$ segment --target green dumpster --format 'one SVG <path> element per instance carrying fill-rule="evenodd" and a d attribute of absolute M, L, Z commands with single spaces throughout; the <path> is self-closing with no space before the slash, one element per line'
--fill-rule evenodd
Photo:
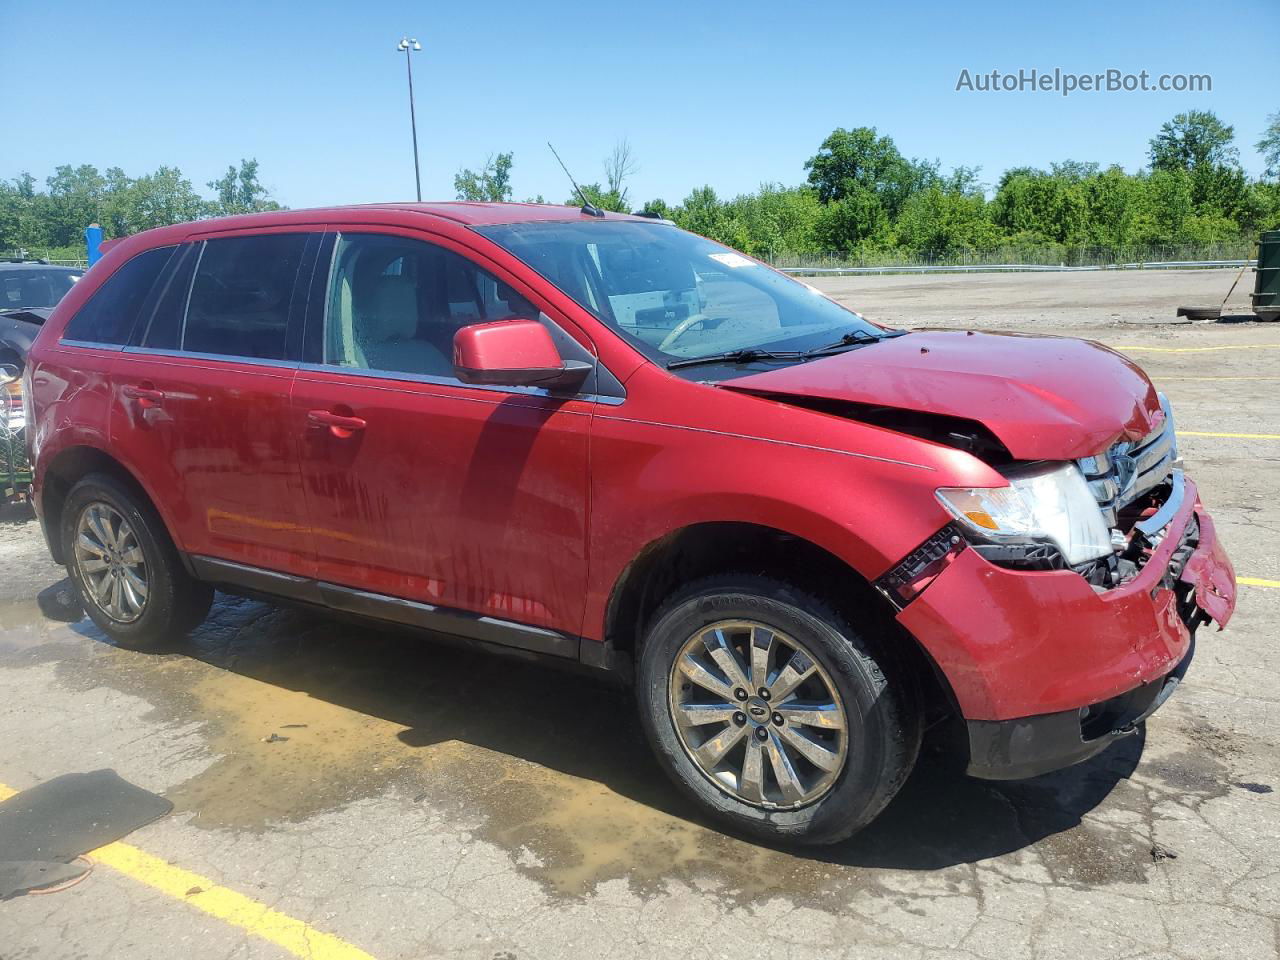
<path fill-rule="evenodd" d="M 1252 296 L 1253 311 L 1263 320 L 1276 320 L 1280 315 L 1280 230 L 1264 232 L 1261 237 L 1255 280 L 1255 290 Z"/>

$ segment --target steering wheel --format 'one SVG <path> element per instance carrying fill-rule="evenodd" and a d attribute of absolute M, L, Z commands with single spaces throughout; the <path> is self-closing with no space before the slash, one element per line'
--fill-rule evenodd
<path fill-rule="evenodd" d="M 706 321 L 707 317 L 701 313 L 693 313 L 682 320 L 668 333 L 658 346 L 658 350 L 665 351 L 690 329 L 695 325 Z"/>

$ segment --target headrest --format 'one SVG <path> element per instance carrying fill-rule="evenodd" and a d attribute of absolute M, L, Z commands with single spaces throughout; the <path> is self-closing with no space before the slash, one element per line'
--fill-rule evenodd
<path fill-rule="evenodd" d="M 411 278 L 400 276 L 380 276 L 374 285 L 370 303 L 360 304 L 361 328 L 364 334 L 361 339 L 367 342 L 399 341 L 414 339 L 418 328 L 418 309 L 415 284 Z"/>

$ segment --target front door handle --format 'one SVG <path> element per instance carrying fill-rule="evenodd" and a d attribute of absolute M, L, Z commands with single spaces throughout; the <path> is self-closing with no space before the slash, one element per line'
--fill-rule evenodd
<path fill-rule="evenodd" d="M 161 402 L 164 398 L 164 393 L 152 387 L 140 385 L 127 385 L 122 388 L 123 395 L 127 398 L 157 404 Z"/>
<path fill-rule="evenodd" d="M 354 432 L 363 430 L 367 425 L 364 419 L 354 416 L 338 414 L 328 410 L 310 410 L 307 415 L 308 420 L 312 425 L 329 427 L 332 433 L 336 436 L 344 437 L 349 436 Z"/>

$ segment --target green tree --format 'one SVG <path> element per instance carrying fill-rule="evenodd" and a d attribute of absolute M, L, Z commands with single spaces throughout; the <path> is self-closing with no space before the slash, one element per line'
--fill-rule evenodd
<path fill-rule="evenodd" d="M 894 230 L 897 245 L 919 255 L 937 258 L 968 248 L 983 248 L 995 245 L 1002 235 L 990 218 L 986 202 L 981 194 L 933 186 L 916 193 L 908 200 Z"/>
<path fill-rule="evenodd" d="M 809 183 L 817 190 L 819 199 L 823 203 L 841 200 L 860 190 L 874 192 L 890 217 L 895 216 L 910 194 L 937 181 L 937 165 L 905 159 L 889 136 L 878 136 L 874 128 L 861 127 L 852 130 L 836 129 L 820 145 L 819 152 L 805 163 Z"/>
<path fill-rule="evenodd" d="M 1238 165 L 1238 151 L 1234 144 L 1234 127 L 1225 124 L 1211 111 L 1192 111 L 1177 114 L 1162 125 L 1157 136 L 1150 141 L 1149 152 L 1150 165 L 1153 170 L 1192 170 L 1202 166 L 1217 167 Z"/>
<path fill-rule="evenodd" d="M 824 243 L 832 250 L 850 250 L 884 235 L 888 224 L 894 221 L 911 195 L 939 182 L 938 164 L 905 159 L 889 136 L 879 136 L 874 128 L 860 127 L 852 130 L 836 129 L 820 145 L 819 152 L 805 163 L 809 183 L 816 191 L 820 202 L 831 207 L 840 206 L 825 212 L 819 229 Z"/>
<path fill-rule="evenodd" d="M 991 219 L 1010 234 L 1065 244 L 1085 243 L 1088 239 L 1088 215 L 1086 194 L 1081 182 L 1066 176 L 1034 171 L 1026 172 L 1020 171 L 1011 176 L 1005 177 L 991 204 Z"/>
<path fill-rule="evenodd" d="M 267 211 L 280 209 L 280 205 L 270 198 L 269 191 L 258 180 L 258 161 L 254 159 L 242 159 L 239 166 L 229 165 L 225 174 L 216 180 L 207 182 L 207 186 L 216 193 L 216 197 L 211 209 L 215 215 L 229 215 Z"/>
<path fill-rule="evenodd" d="M 1265 165 L 1264 176 L 1274 180 L 1280 180 L 1280 111 L 1268 116 L 1268 124 L 1262 136 L 1255 146 L 1258 152 L 1262 155 Z"/>
<path fill-rule="evenodd" d="M 69 165 L 55 167 L 54 175 L 46 180 L 48 188 L 47 197 L 36 202 L 45 207 L 44 222 L 47 243 L 54 246 L 63 246 L 77 242 L 82 238 L 84 228 L 90 223 L 100 221 L 106 182 L 95 166 L 83 165 L 74 168 Z"/>
<path fill-rule="evenodd" d="M 477 202 L 505 202 L 511 200 L 512 190 L 510 182 L 510 173 L 513 163 L 513 152 L 507 152 L 489 156 L 479 172 L 464 168 L 453 178 L 457 200 Z"/>
<path fill-rule="evenodd" d="M 708 238 L 724 242 L 729 238 L 729 218 L 725 209 L 712 187 L 707 185 L 691 192 L 671 216 L 681 228 Z"/>
<path fill-rule="evenodd" d="M 210 208 L 209 204 L 195 192 L 190 181 L 182 176 L 181 171 L 176 168 L 162 166 L 153 173 L 133 180 L 129 190 L 128 213 L 130 232 L 199 219 L 207 215 Z"/>
<path fill-rule="evenodd" d="M 815 238 L 819 247 L 825 252 L 839 252 L 852 255 L 861 252 L 884 249 L 891 245 L 891 232 L 892 220 L 880 196 L 873 189 L 855 184 L 839 199 L 824 205 L 815 225 Z"/>
<path fill-rule="evenodd" d="M 673 212 L 668 206 L 664 200 L 658 198 L 647 202 L 641 207 L 640 211 L 641 215 L 663 219 L 670 219 Z"/>

